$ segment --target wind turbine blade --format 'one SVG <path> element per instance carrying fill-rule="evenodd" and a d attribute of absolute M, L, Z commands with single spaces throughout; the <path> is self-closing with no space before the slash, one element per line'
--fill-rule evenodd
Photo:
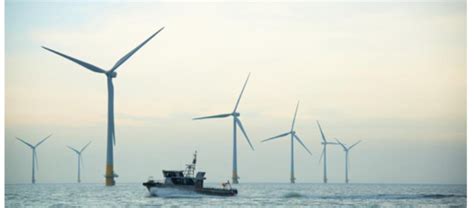
<path fill-rule="evenodd" d="M 16 139 L 25 144 L 31 148 L 34 148 L 34 146 L 21 139 L 17 137 L 16 138 Z"/>
<path fill-rule="evenodd" d="M 108 130 L 110 130 L 110 135 L 114 146 L 116 145 L 115 130 L 115 123 L 113 105 L 114 105 L 112 101 L 111 111 L 109 115 L 108 113 L 108 125 L 110 125 Z M 108 95 L 111 96 L 112 100 L 114 99 L 114 88 L 113 84 L 112 79 L 108 79 L 108 86 L 111 90 L 111 94 Z"/>
<path fill-rule="evenodd" d="M 347 158 L 347 165 L 348 167 L 346 168 L 350 169 L 351 165 L 349 164 L 351 164 L 349 158 Z M 348 154 L 348 153 L 347 152 L 347 154 Z"/>
<path fill-rule="evenodd" d="M 303 146 L 310 155 L 312 155 L 311 151 L 306 147 L 299 137 L 295 134 L 294 135 L 294 136 L 299 143 Z"/>
<path fill-rule="evenodd" d="M 319 121 L 317 121 L 317 124 L 319 128 L 323 141 L 326 142 L 326 139 L 322 129 L 320 125 Z"/>
<path fill-rule="evenodd" d="M 125 56 L 118 60 L 114 66 L 112 67 L 111 71 L 115 71 L 118 67 L 124 63 L 136 52 L 160 32 L 165 28 L 163 27 L 160 29 L 143 42 L 131 51 L 125 55 Z"/>
<path fill-rule="evenodd" d="M 82 154 L 80 154 L 79 156 L 79 160 L 81 161 L 79 161 L 82 167 L 84 168 L 83 157 L 82 159 Z"/>
<path fill-rule="evenodd" d="M 350 146 L 348 149 L 349 150 L 361 142 L 361 140 L 358 141 L 358 142 Z"/>
<path fill-rule="evenodd" d="M 112 138 L 114 146 L 116 145 L 115 129 L 115 126 L 114 115 L 112 112 L 111 118 L 112 116 L 111 123 L 112 123 L 111 130 Z"/>
<path fill-rule="evenodd" d="M 116 143 L 115 132 L 112 132 L 112 138 L 114 146 L 116 145 Z M 113 127 L 112 127 L 113 129 L 115 128 Z"/>
<path fill-rule="evenodd" d="M 83 147 L 80 151 L 81 153 L 90 145 L 91 141 Z"/>
<path fill-rule="evenodd" d="M 202 117 L 193 118 L 193 120 L 200 120 L 204 119 L 217 118 L 223 118 L 233 115 L 231 114 L 217 114 L 219 115 L 215 115 Z"/>
<path fill-rule="evenodd" d="M 299 101 L 298 100 L 297 104 L 293 119 L 291 130 L 292 132 L 294 129 L 294 128 L 296 117 L 298 110 L 299 105 Z"/>
<path fill-rule="evenodd" d="M 264 142 L 275 139 L 289 135 L 291 132 L 289 132 L 276 136 L 272 137 L 268 139 L 263 140 L 260 142 Z"/>
<path fill-rule="evenodd" d="M 36 152 L 36 148 L 34 151 L 36 165 L 36 169 L 39 170 L 39 166 L 38 157 Z"/>
<path fill-rule="evenodd" d="M 325 142 L 325 144 L 338 145 L 340 143 L 334 142 Z"/>
<path fill-rule="evenodd" d="M 237 101 L 235 106 L 233 112 L 236 112 L 237 109 L 243 93 L 247 84 L 248 81 L 251 74 L 252 73 L 249 73 L 242 89 Z"/>
<path fill-rule="evenodd" d="M 51 134 L 45 138 L 35 145 L 35 147 L 39 146 L 41 144 L 45 141 L 50 137 L 53 135 Z"/>
<path fill-rule="evenodd" d="M 323 157 L 323 155 L 325 151 L 325 149 L 323 149 L 323 151 L 321 153 L 318 164 L 320 164 Z"/>
<path fill-rule="evenodd" d="M 76 150 L 76 149 L 69 146 L 67 146 L 67 147 L 78 154 L 80 154 L 80 151 Z"/>
<path fill-rule="evenodd" d="M 341 145 L 344 150 L 348 150 L 346 146 L 336 138 L 335 139 L 339 145 Z"/>
<path fill-rule="evenodd" d="M 248 143 L 252 149 L 253 151 L 254 149 L 254 148 L 247 135 L 241 122 L 240 119 L 237 118 L 236 121 L 238 125 L 245 137 Z"/>
<path fill-rule="evenodd" d="M 42 48 L 47 50 L 58 55 L 63 57 L 80 65 L 94 72 L 101 73 L 106 73 L 106 71 L 98 67 L 88 63 L 75 58 L 69 56 L 54 50 L 46 47 L 44 46 L 42 46 Z"/>

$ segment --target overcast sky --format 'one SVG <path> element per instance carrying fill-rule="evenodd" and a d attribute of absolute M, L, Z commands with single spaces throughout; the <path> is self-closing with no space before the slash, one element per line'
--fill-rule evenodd
<path fill-rule="evenodd" d="M 224 181 L 231 177 L 232 119 L 192 121 L 192 117 L 231 112 L 247 75 L 252 73 L 239 107 L 242 121 L 255 147 L 253 152 L 239 132 L 238 137 L 238 163 L 241 182 L 289 182 L 290 140 L 285 138 L 265 143 L 259 141 L 289 130 L 296 102 L 301 101 L 296 126 L 298 134 L 312 152 L 312 157 L 299 145 L 295 146 L 297 182 L 322 182 L 322 164 L 317 163 L 322 150 L 315 120 L 320 120 L 328 138 L 338 138 L 349 144 L 363 140 L 350 154 L 350 181 L 358 183 L 466 183 L 466 3 L 220 3 L 16 3 L 9 0 L 6 4 L 6 62 L 5 179 L 7 183 L 28 183 L 31 179 L 31 149 L 15 140 L 16 136 L 35 143 L 52 132 L 52 137 L 38 148 L 40 170 L 37 175 L 38 183 L 59 182 L 74 182 L 76 177 L 76 155 L 64 146 L 69 145 L 79 148 L 92 140 L 91 146 L 84 153 L 83 182 L 103 182 L 105 170 L 107 89 L 105 76 L 91 72 L 80 66 L 44 50 L 40 46 L 45 45 L 108 70 L 121 57 L 161 27 L 167 27 L 120 68 L 115 83 L 116 152 L 115 169 L 120 176 L 116 182 L 140 182 L 152 175 L 161 179 L 161 169 L 180 169 L 191 161 L 193 151 L 198 149 L 198 169 L 207 171 L 209 181 Z M 331 146 L 328 151 L 329 182 L 344 182 L 344 155 L 341 147 Z"/>

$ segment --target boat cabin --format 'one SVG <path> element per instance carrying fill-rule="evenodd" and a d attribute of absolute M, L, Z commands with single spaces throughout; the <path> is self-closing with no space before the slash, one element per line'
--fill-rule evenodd
<path fill-rule="evenodd" d="M 205 173 L 206 172 L 197 172 L 196 177 L 190 176 L 185 176 L 184 171 L 177 171 L 163 170 L 163 175 L 165 179 L 165 184 L 182 185 L 201 187 L 203 186 L 203 182 L 206 178 L 204 177 Z"/>

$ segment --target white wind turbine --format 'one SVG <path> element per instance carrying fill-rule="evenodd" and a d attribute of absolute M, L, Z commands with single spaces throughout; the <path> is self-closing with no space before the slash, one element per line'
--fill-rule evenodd
<path fill-rule="evenodd" d="M 39 166 L 37 153 L 36 152 L 36 148 L 50 137 L 52 135 L 50 135 L 43 139 L 35 145 L 33 145 L 17 137 L 15 138 L 18 140 L 28 146 L 32 149 L 32 184 L 34 184 L 36 183 L 35 174 L 35 166 L 36 164 L 36 169 L 39 170 Z"/>
<path fill-rule="evenodd" d="M 109 70 L 105 70 L 96 66 L 69 56 L 59 52 L 43 46 L 41 47 L 51 52 L 63 57 L 84 67 L 90 70 L 90 71 L 106 75 L 107 80 L 108 94 L 108 115 L 107 138 L 106 170 L 105 176 L 106 180 L 106 186 L 111 186 L 115 185 L 115 180 L 114 178 L 119 176 L 114 172 L 113 149 L 114 144 L 115 146 L 115 136 L 114 113 L 114 89 L 112 79 L 117 76 L 117 72 L 115 72 L 119 66 L 120 66 L 124 63 L 135 53 L 149 41 L 161 31 L 165 28 L 163 27 L 160 29 L 139 45 L 124 56 L 116 62 L 114 66 Z"/>
<path fill-rule="evenodd" d="M 238 126 L 245 137 L 250 147 L 254 150 L 254 148 L 247 135 L 246 131 L 245 131 L 242 123 L 239 118 L 240 114 L 237 110 L 239 103 L 246 86 L 250 76 L 250 73 L 249 73 L 243 87 L 239 96 L 236 104 L 232 112 L 231 113 L 221 114 L 209 116 L 193 118 L 193 120 L 211 119 L 214 118 L 225 118 L 231 116 L 233 117 L 233 161 L 232 182 L 234 184 L 239 184 L 238 179 L 239 179 L 237 171 L 237 126 Z"/>
<path fill-rule="evenodd" d="M 323 146 L 323 152 L 322 152 L 320 157 L 319 162 L 321 162 L 321 160 L 324 156 L 323 173 L 324 173 L 323 180 L 324 183 L 327 183 L 328 179 L 327 178 L 327 145 L 337 145 L 338 143 L 333 142 L 329 142 L 327 141 L 322 129 L 319 123 L 319 121 L 317 121 L 317 124 L 319 128 L 322 137 L 322 141 L 321 143 Z"/>
<path fill-rule="evenodd" d="M 280 135 L 275 136 L 268 139 L 262 140 L 262 142 L 264 142 L 275 139 L 287 136 L 287 135 L 291 135 L 290 140 L 291 141 L 290 156 L 291 160 L 290 161 L 290 181 L 291 183 L 295 183 L 294 164 L 294 139 L 296 139 L 306 150 L 311 156 L 312 154 L 309 149 L 308 149 L 297 135 L 295 130 L 294 129 L 296 117 L 298 110 L 299 105 L 299 101 L 298 101 L 294 115 L 291 128 L 289 132 L 284 133 Z"/>
<path fill-rule="evenodd" d="M 78 150 L 72 147 L 68 146 L 67 147 L 76 153 L 78 157 L 78 167 L 77 182 L 80 183 L 81 183 L 80 174 L 80 169 L 81 163 L 83 166 L 82 152 L 88 147 L 91 142 L 90 142 L 84 146 L 81 150 Z"/>
<path fill-rule="evenodd" d="M 355 146 L 361 142 L 361 140 L 360 140 L 354 144 L 348 147 L 342 143 L 337 139 L 336 139 L 339 144 L 340 144 L 343 149 L 345 153 L 345 183 L 349 183 L 348 174 L 348 155 L 350 150 Z"/>

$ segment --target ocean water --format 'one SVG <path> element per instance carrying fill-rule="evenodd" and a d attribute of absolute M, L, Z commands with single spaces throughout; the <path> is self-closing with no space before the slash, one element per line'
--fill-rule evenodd
<path fill-rule="evenodd" d="M 312 184 L 308 183 L 300 184 L 255 183 L 234 185 L 233 187 L 238 189 L 239 193 L 236 197 L 225 197 L 188 194 L 169 197 L 152 197 L 141 183 L 131 183 L 127 184 L 119 184 L 114 187 L 106 187 L 102 184 L 5 184 L 5 207 L 156 207 L 160 206 L 165 207 L 466 207 L 466 185 L 418 185 L 374 184 Z M 206 185 L 216 187 L 219 185 L 210 183 Z"/>

